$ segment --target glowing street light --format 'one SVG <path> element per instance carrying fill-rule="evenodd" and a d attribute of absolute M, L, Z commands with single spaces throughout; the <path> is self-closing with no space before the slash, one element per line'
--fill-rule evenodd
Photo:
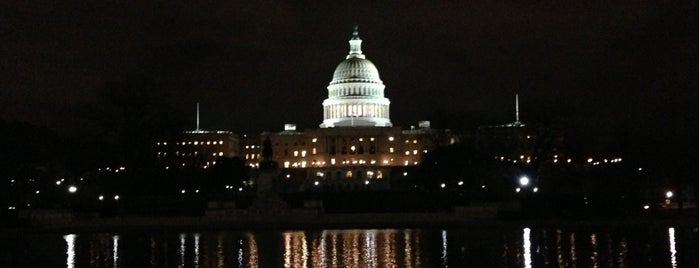
<path fill-rule="evenodd" d="M 671 191 L 667 191 L 665 194 L 666 198 L 672 198 L 674 195 L 675 194 Z"/>
<path fill-rule="evenodd" d="M 77 187 L 75 186 L 71 186 L 68 188 L 68 192 L 71 193 L 75 193 L 77 191 Z"/>
<path fill-rule="evenodd" d="M 522 176 L 521 178 L 520 176 L 519 182 L 521 186 L 527 186 L 529 184 L 530 180 L 527 176 Z"/>

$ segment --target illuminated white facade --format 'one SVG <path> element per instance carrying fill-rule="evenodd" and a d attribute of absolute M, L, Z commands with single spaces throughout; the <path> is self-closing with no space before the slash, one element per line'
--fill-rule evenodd
<path fill-rule="evenodd" d="M 371 61 L 367 60 L 361 49 L 362 40 L 358 37 L 358 31 L 355 27 L 350 43 L 350 50 L 345 60 L 340 63 L 335 70 L 333 78 L 328 87 L 328 98 L 323 101 L 324 120 L 320 128 L 343 127 L 392 127 L 389 112 L 390 101 L 384 97 L 385 86 L 379 76 L 378 70 Z"/>

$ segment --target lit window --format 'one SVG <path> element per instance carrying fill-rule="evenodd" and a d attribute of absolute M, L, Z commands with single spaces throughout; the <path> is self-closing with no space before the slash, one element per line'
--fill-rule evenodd
<path fill-rule="evenodd" d="M 372 137 L 371 136 L 370 141 L 374 141 L 375 139 L 376 138 Z"/>
<path fill-rule="evenodd" d="M 209 141 L 207 141 L 206 144 L 209 145 L 212 143 Z"/>
<path fill-rule="evenodd" d="M 376 178 L 379 179 L 383 178 L 382 173 L 381 171 L 377 171 L 377 173 Z"/>
<path fill-rule="evenodd" d="M 221 141 L 220 139 L 219 144 L 222 145 L 223 143 L 222 139 Z"/>
<path fill-rule="evenodd" d="M 331 161 L 331 165 L 335 165 L 336 161 L 335 158 L 331 158 L 330 163 Z"/>
<path fill-rule="evenodd" d="M 198 141 L 194 141 L 194 145 L 198 145 Z"/>
<path fill-rule="evenodd" d="M 313 138 L 312 141 L 313 143 L 317 142 L 317 138 Z"/>
<path fill-rule="evenodd" d="M 163 145 L 167 145 L 167 142 L 163 142 Z"/>
<path fill-rule="evenodd" d="M 418 141 L 417 140 L 413 140 L 413 144 L 416 144 Z"/>
<path fill-rule="evenodd" d="M 403 142 L 408 143 L 409 143 L 409 139 L 408 141 L 407 139 Z"/>
<path fill-rule="evenodd" d="M 390 147 L 389 150 L 390 153 L 394 153 L 394 148 L 392 147 Z"/>
<path fill-rule="evenodd" d="M 392 136 L 387 139 L 390 141 L 394 141 L 394 137 Z"/>
<path fill-rule="evenodd" d="M 346 178 L 352 178 L 352 171 L 347 171 L 346 174 Z"/>
<path fill-rule="evenodd" d="M 372 179 L 374 175 L 374 172 L 372 171 L 367 171 L 366 174 L 367 174 L 367 178 Z"/>
<path fill-rule="evenodd" d="M 245 158 L 246 160 L 249 159 L 250 155 L 248 154 L 246 154 Z"/>
<path fill-rule="evenodd" d="M 418 151 L 419 150 L 413 150 L 413 155 L 417 155 Z"/>
<path fill-rule="evenodd" d="M 301 163 L 301 167 L 304 168 L 306 167 L 307 163 L 306 161 L 302 161 Z"/>
<path fill-rule="evenodd" d="M 410 155 L 410 152 L 409 151 L 405 151 L 405 155 Z"/>
<path fill-rule="evenodd" d="M 359 138 L 359 141 L 362 142 L 363 140 L 363 138 Z"/>
<path fill-rule="evenodd" d="M 293 153 L 294 157 L 297 157 L 299 153 L 298 151 L 294 151 Z"/>
<path fill-rule="evenodd" d="M 157 142 L 157 145 L 160 145 L 160 142 Z"/>
<path fill-rule="evenodd" d="M 356 148 L 353 144 L 350 148 L 350 150 L 354 152 L 356 149 Z"/>
<path fill-rule="evenodd" d="M 306 150 L 302 150 L 304 151 L 301 151 L 301 156 L 304 157 L 305 157 L 307 153 Z"/>
<path fill-rule="evenodd" d="M 317 150 L 314 146 L 314 148 L 312 148 L 312 154 L 315 154 L 313 155 L 317 154 Z"/>
<path fill-rule="evenodd" d="M 245 147 L 246 149 L 250 149 L 248 148 L 251 146 L 247 145 Z"/>
<path fill-rule="evenodd" d="M 289 161 L 285 161 L 284 164 L 284 166 L 285 168 L 289 168 L 290 164 L 290 162 Z"/>

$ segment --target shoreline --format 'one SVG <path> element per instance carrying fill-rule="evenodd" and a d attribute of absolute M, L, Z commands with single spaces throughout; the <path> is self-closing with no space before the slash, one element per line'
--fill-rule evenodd
<path fill-rule="evenodd" d="M 518 227 L 541 228 L 590 228 L 594 227 L 615 228 L 681 227 L 699 228 L 699 219 L 694 217 L 658 218 L 600 218 L 594 219 L 548 218 L 532 219 L 514 218 L 510 219 L 494 218 L 476 218 L 450 213 L 364 213 L 348 214 L 317 214 L 313 215 L 273 214 L 253 214 L 229 216 L 146 217 L 125 217 L 27 221 L 25 226 L 1 227 L 0 236 L 30 233 L 64 233 L 68 232 L 83 233 L 113 232 L 164 231 L 206 231 L 229 230 L 243 231 L 252 230 L 287 230 L 310 229 L 350 229 L 433 228 L 513 228 Z"/>

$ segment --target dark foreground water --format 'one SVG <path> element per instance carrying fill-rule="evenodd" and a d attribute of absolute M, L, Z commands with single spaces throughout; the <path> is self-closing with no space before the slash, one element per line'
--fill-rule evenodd
<path fill-rule="evenodd" d="M 4 237 L 0 267 L 699 267 L 699 237 L 695 228 L 664 228 L 658 227 L 562 229 L 514 228 L 500 229 L 491 228 L 459 229 L 372 229 L 268 231 L 152 232 L 54 234 L 26 234 Z"/>

